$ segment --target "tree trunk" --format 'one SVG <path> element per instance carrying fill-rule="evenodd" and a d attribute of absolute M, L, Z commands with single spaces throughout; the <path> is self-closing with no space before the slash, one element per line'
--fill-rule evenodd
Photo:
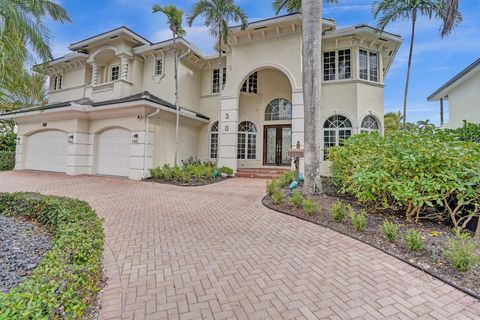
<path fill-rule="evenodd" d="M 410 74 L 412 61 L 413 53 L 413 48 L 415 35 L 415 31 L 417 15 L 416 9 L 413 13 L 412 18 L 412 24 L 411 37 L 409 53 L 406 82 L 404 98 L 403 127 L 404 131 L 406 129 L 407 111 L 407 102 L 409 86 Z"/>
<path fill-rule="evenodd" d="M 178 61 L 176 43 L 176 35 L 177 34 L 173 33 L 173 40 L 174 62 L 175 84 L 175 97 L 176 119 L 176 127 L 175 146 L 175 150 L 174 165 L 177 166 L 178 160 L 178 155 L 179 133 L 179 126 L 180 112 L 178 102 L 179 89 L 178 74 Z"/>
<path fill-rule="evenodd" d="M 443 127 L 444 125 L 444 102 L 443 98 L 440 98 L 440 126 Z"/>
<path fill-rule="evenodd" d="M 323 193 L 320 177 L 320 165 L 322 158 L 321 148 L 319 143 L 321 135 L 320 114 L 322 73 L 320 64 L 321 58 L 322 24 L 322 0 L 302 0 L 302 13 L 303 17 L 302 26 L 303 50 L 303 86 L 304 108 L 304 168 L 305 172 L 304 177 L 305 180 L 304 185 L 305 191 L 310 194 Z"/>

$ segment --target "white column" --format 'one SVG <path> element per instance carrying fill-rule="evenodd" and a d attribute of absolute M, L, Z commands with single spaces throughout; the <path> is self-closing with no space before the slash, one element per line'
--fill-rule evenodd
<path fill-rule="evenodd" d="M 297 142 L 300 142 L 301 148 L 304 149 L 304 112 L 303 91 L 299 90 L 292 93 L 292 148 L 296 147 Z M 300 172 L 303 173 L 303 166 L 304 160 L 302 157 L 300 160 Z M 294 164 L 292 159 L 292 166 L 294 169 Z"/>
<path fill-rule="evenodd" d="M 128 58 L 125 54 L 121 54 L 123 55 L 120 55 L 121 63 L 121 68 L 120 66 L 121 71 L 120 78 L 124 80 L 127 80 L 128 76 Z"/>
<path fill-rule="evenodd" d="M 233 98 L 223 98 L 221 101 L 221 108 L 219 124 L 219 157 L 218 164 L 220 167 L 225 166 L 237 171 L 237 154 L 238 132 L 239 99 L 237 96 Z"/>
<path fill-rule="evenodd" d="M 98 83 L 98 65 L 94 62 L 91 63 L 92 69 L 92 79 L 91 81 L 93 86 L 97 85 Z"/>

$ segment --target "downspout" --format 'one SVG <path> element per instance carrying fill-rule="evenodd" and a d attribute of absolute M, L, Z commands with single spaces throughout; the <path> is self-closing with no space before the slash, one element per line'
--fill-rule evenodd
<path fill-rule="evenodd" d="M 144 161 L 143 178 L 146 179 L 147 177 L 147 154 L 148 134 L 148 130 L 150 122 L 150 118 L 151 118 L 159 114 L 160 113 L 160 109 L 157 109 L 155 112 L 151 113 L 145 117 L 145 134 L 144 153 Z"/>
<path fill-rule="evenodd" d="M 188 49 L 187 51 L 178 57 L 179 61 L 189 54 L 191 51 L 191 49 Z"/>

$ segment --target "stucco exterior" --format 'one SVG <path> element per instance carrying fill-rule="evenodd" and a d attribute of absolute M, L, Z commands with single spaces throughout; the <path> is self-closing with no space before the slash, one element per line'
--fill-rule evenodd
<path fill-rule="evenodd" d="M 175 93 L 172 40 L 153 44 L 127 28 L 123 27 L 70 45 L 72 53 L 51 62 L 48 69 L 50 84 L 49 105 L 42 108 L 21 111 L 1 116 L 16 119 L 19 129 L 16 169 L 24 169 L 25 140 L 40 130 L 60 130 L 68 135 L 68 149 L 67 174 L 97 174 L 98 137 L 109 128 L 123 128 L 131 134 L 129 179 L 140 179 L 147 176 L 149 168 L 173 163 L 175 146 L 175 109 L 173 105 Z M 246 30 L 232 28 L 232 41 L 223 48 L 226 79 L 223 90 L 214 92 L 213 75 L 219 64 L 216 56 L 207 56 L 193 45 L 182 39 L 176 40 L 179 57 L 179 104 L 181 108 L 179 161 L 190 157 L 206 160 L 217 161 L 220 166 L 227 166 L 234 169 L 267 167 L 266 150 L 272 155 L 272 143 L 279 143 L 284 157 L 286 145 L 303 145 L 304 137 L 301 43 L 301 14 L 296 14 L 251 23 Z M 351 125 L 347 130 L 352 134 L 360 132 L 363 119 L 368 116 L 376 118 L 377 130 L 383 131 L 383 105 L 384 79 L 401 42 L 399 37 L 364 26 L 337 29 L 333 20 L 323 20 L 323 50 L 335 56 L 334 65 L 337 75 L 322 82 L 321 126 L 331 117 L 345 116 Z M 286 110 L 291 109 L 287 117 L 275 120 L 267 119 L 266 110 L 281 100 Z M 373 78 L 360 78 L 359 51 L 370 55 Z M 211 159 L 213 146 L 211 128 L 218 121 L 217 157 Z M 254 125 L 255 135 L 239 133 L 239 124 L 247 121 Z M 239 153 L 242 136 L 247 139 L 244 157 Z M 340 60 L 348 52 L 348 71 Z M 267 129 L 271 138 L 267 144 L 266 135 Z M 278 135 L 277 126 L 282 133 L 281 141 Z"/>

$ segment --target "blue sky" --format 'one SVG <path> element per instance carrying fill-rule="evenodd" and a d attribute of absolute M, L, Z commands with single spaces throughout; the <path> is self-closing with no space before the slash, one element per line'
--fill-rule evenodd
<path fill-rule="evenodd" d="M 440 24 L 437 20 L 420 19 L 418 24 L 410 90 L 408 121 L 415 121 L 427 118 L 438 124 L 439 120 L 438 103 L 428 103 L 426 97 L 464 68 L 480 57 L 480 0 L 461 0 L 461 7 L 464 17 L 463 23 L 447 38 L 441 39 L 438 32 Z M 68 52 L 67 46 L 71 43 L 122 25 L 127 26 L 153 42 L 168 39 L 171 34 L 166 27 L 165 18 L 160 14 L 151 14 L 152 4 L 174 4 L 188 12 L 195 0 L 159 0 L 155 1 L 143 0 L 61 0 L 60 2 L 67 10 L 73 20 L 73 24 L 48 23 L 52 34 L 52 50 L 55 57 L 61 56 Z M 401 111 L 403 104 L 403 98 L 410 29 L 410 23 L 400 21 L 388 27 L 387 31 L 399 34 L 405 39 L 387 78 L 385 85 L 385 111 Z M 336 19 L 338 27 L 364 23 L 375 25 L 370 10 L 372 1 L 362 0 L 341 0 L 339 5 L 324 5 L 324 17 Z M 272 0 L 239 0 L 235 2 L 246 11 L 250 20 L 255 20 L 270 17 L 274 15 L 271 5 Z M 213 40 L 200 22 L 188 30 L 187 38 L 207 53 L 213 53 Z"/>

